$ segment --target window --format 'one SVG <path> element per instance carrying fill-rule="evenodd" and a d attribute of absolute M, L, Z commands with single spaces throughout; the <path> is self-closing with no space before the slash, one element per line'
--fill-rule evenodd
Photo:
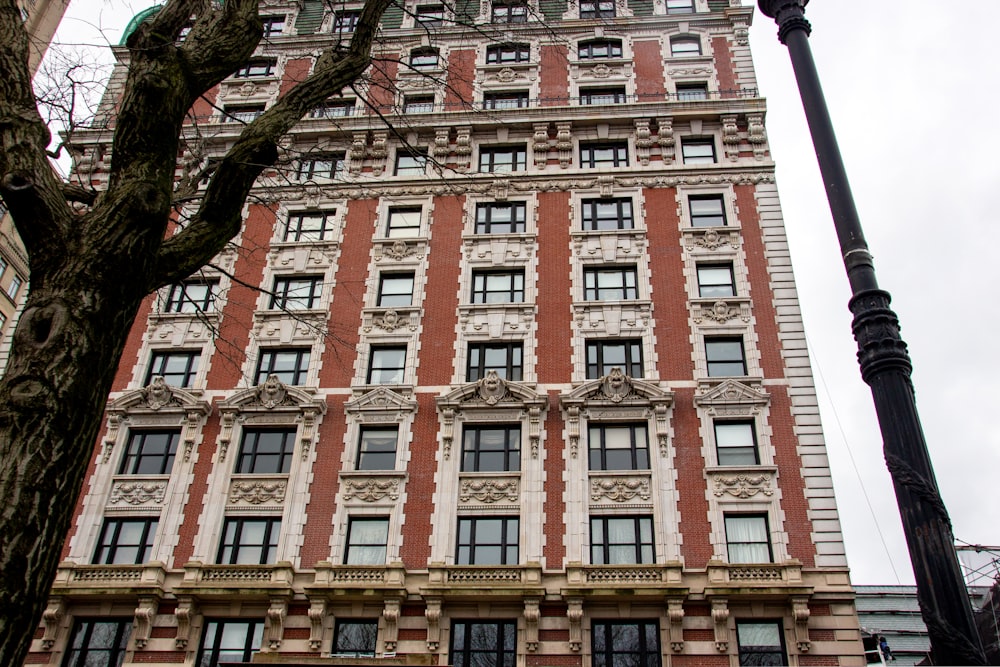
<path fill-rule="evenodd" d="M 329 154 L 320 154 L 302 158 L 298 162 L 295 176 L 296 180 L 325 179 L 336 179 L 343 173 L 345 165 L 345 153 L 331 153 Z"/>
<path fill-rule="evenodd" d="M 525 108 L 529 106 L 529 94 L 525 91 L 509 91 L 505 92 L 485 93 L 483 105 L 485 109 L 502 110 L 502 109 Z"/>
<path fill-rule="evenodd" d="M 716 163 L 714 140 L 710 138 L 695 138 L 691 139 L 682 139 L 682 155 L 684 164 L 712 164 Z"/>
<path fill-rule="evenodd" d="M 696 57 L 702 55 L 701 44 L 699 38 L 685 37 L 672 38 L 670 42 L 671 52 L 672 57 Z"/>
<path fill-rule="evenodd" d="M 600 340 L 587 342 L 586 347 L 587 368 L 586 373 L 587 379 L 596 379 L 609 375 L 612 369 L 617 368 L 624 374 L 633 378 L 640 378 L 644 377 L 641 340 L 636 339 L 625 340 Z"/>
<path fill-rule="evenodd" d="M 784 646 L 783 627 L 781 621 L 757 622 L 747 622 L 738 620 L 736 624 L 739 661 L 739 665 L 767 666 L 788 664 Z"/>
<path fill-rule="evenodd" d="M 395 468 L 398 433 L 398 427 L 383 427 L 367 426 L 361 428 L 356 466 L 356 470 L 391 470 Z"/>
<path fill-rule="evenodd" d="M 352 116 L 354 114 L 356 102 L 351 99 L 332 99 L 326 101 L 310 110 L 308 118 L 331 118 Z"/>
<path fill-rule="evenodd" d="M 275 279 L 269 307 L 273 310 L 301 310 L 315 308 L 318 304 L 322 290 L 322 278 L 315 276 L 307 277 L 279 277 Z"/>
<path fill-rule="evenodd" d="M 629 165 L 627 143 L 623 142 L 580 144 L 580 156 L 581 166 L 588 167 L 625 166 Z"/>
<path fill-rule="evenodd" d="M 579 99 L 581 105 L 598 105 L 621 104 L 626 102 L 626 92 L 624 87 L 614 87 L 610 88 L 601 88 L 581 89 Z"/>
<path fill-rule="evenodd" d="M 360 17 L 360 11 L 339 11 L 334 13 L 334 17 L 332 27 L 332 32 L 336 34 L 350 33 L 354 31 Z"/>
<path fill-rule="evenodd" d="M 509 381 L 522 381 L 523 350 L 520 342 L 515 343 L 474 343 L 469 345 L 467 373 L 467 382 L 473 382 L 483 378 L 491 371 L 496 372 L 500 378 Z"/>
<path fill-rule="evenodd" d="M 192 281 L 171 285 L 164 308 L 165 313 L 184 313 L 213 312 L 215 308 L 215 299 L 218 293 L 219 281 Z"/>
<path fill-rule="evenodd" d="M 403 151 L 399 151 L 396 156 L 395 168 L 394 175 L 420 176 L 425 174 L 428 159 L 426 153 L 410 153 Z"/>
<path fill-rule="evenodd" d="M 636 271 L 634 267 L 609 267 L 605 268 L 587 268 L 584 272 L 584 300 L 596 300 L 600 301 L 630 299 L 638 299 Z"/>
<path fill-rule="evenodd" d="M 334 222 L 336 218 L 336 210 L 329 211 L 309 212 L 290 213 L 284 237 L 284 242 L 323 241 L 332 238 L 334 230 Z"/>
<path fill-rule="evenodd" d="M 367 384 L 402 384 L 404 377 L 406 354 L 406 346 L 394 347 L 372 347 L 367 379 Z"/>
<path fill-rule="evenodd" d="M 504 173 L 526 170 L 527 165 L 527 149 L 523 146 L 517 146 L 485 147 L 481 149 L 479 157 L 479 172 Z"/>
<path fill-rule="evenodd" d="M 383 274 L 380 279 L 377 303 L 377 307 L 391 307 L 410 306 L 412 301 L 414 274 Z"/>
<path fill-rule="evenodd" d="M 616 14 L 616 9 L 614 0 L 581 0 L 579 4 L 580 19 L 614 18 Z"/>
<path fill-rule="evenodd" d="M 180 388 L 191 388 L 198 369 L 200 356 L 200 351 L 179 351 L 177 352 L 153 352 L 149 368 L 143 386 L 148 386 L 154 376 L 162 376 L 167 385 Z"/>
<path fill-rule="evenodd" d="M 483 271 L 473 271 L 472 303 L 477 304 L 500 303 L 522 303 L 524 299 L 524 275 L 522 271 L 487 272 Z"/>
<path fill-rule="evenodd" d="M 259 519 L 239 517 L 226 519 L 223 528 L 223 536 L 218 555 L 218 564 L 274 564 L 281 524 L 280 518 Z"/>
<path fill-rule="evenodd" d="M 338 619 L 336 623 L 334 644 L 332 652 L 334 656 L 343 657 L 374 657 L 376 647 L 378 627 L 378 620 L 357 620 L 345 621 Z"/>
<path fill-rule="evenodd" d="M 518 549 L 519 519 L 515 517 L 474 517 L 472 518 L 458 518 L 458 541 L 456 563 L 460 565 L 518 565 Z"/>
<path fill-rule="evenodd" d="M 736 337 L 721 337 L 717 338 L 706 338 L 705 343 L 708 377 L 733 376 L 746 376 L 747 370 L 742 338 Z"/>
<path fill-rule="evenodd" d="M 667 15 L 671 14 L 690 13 L 694 12 L 694 0 L 666 0 L 666 5 Z"/>
<path fill-rule="evenodd" d="M 438 68 L 439 64 L 439 51 L 435 48 L 421 48 L 410 51 L 410 67 L 415 70 L 432 70 Z M 443 14 L 443 8 L 441 10 Z"/>
<path fill-rule="evenodd" d="M 760 463 L 753 421 L 723 421 L 714 423 L 717 457 L 719 465 L 756 465 Z"/>
<path fill-rule="evenodd" d="M 19 275 L 15 274 L 12 278 L 10 283 L 7 289 L 7 294 L 12 300 L 17 298 L 18 294 L 23 283 L 23 279 Z"/>
<path fill-rule="evenodd" d="M 137 518 L 135 519 L 105 519 L 93 560 L 94 564 L 110 565 L 129 564 L 137 565 L 147 562 L 159 521 L 154 518 Z"/>
<path fill-rule="evenodd" d="M 527 0 L 494 0 L 492 7 L 492 22 L 497 23 L 523 23 L 527 22 L 528 10 Z"/>
<path fill-rule="evenodd" d="M 288 474 L 295 444 L 296 429 L 243 429 L 242 437 L 235 472 L 239 474 Z"/>
<path fill-rule="evenodd" d="M 405 96 L 403 104 L 403 113 L 429 113 L 434 111 L 435 99 L 433 95 L 418 95 L 416 96 Z"/>
<path fill-rule="evenodd" d="M 621 40 L 599 39 L 579 43 L 578 48 L 578 59 L 597 59 L 620 58 L 623 56 L 622 44 Z"/>
<path fill-rule="evenodd" d="M 0 278 L 6 270 L 8 266 L 8 262 L 0 256 Z M 4 214 L 7 210 L 0 205 L 0 214 Z"/>
<path fill-rule="evenodd" d="M 270 375 L 276 375 L 281 382 L 287 385 L 299 385 L 304 384 L 307 376 L 310 358 L 310 350 L 306 348 L 302 349 L 296 348 L 292 349 L 262 349 L 256 375 L 256 384 L 263 384 Z"/>
<path fill-rule="evenodd" d="M 617 667 L 627 665 L 631 667 L 659 667 L 661 663 L 659 643 L 659 627 L 656 621 L 626 621 L 606 622 L 594 621 L 592 625 L 592 667 Z"/>
<path fill-rule="evenodd" d="M 283 33 L 285 24 L 285 18 L 284 14 L 279 16 L 265 16 L 261 17 L 263 25 L 263 37 L 265 39 L 278 36 Z"/>
<path fill-rule="evenodd" d="M 233 75 L 234 78 L 261 78 L 270 77 L 274 75 L 277 62 L 272 59 L 254 59 L 238 69 Z"/>
<path fill-rule="evenodd" d="M 517 621 L 507 621 L 493 622 L 453 621 L 451 628 L 450 664 L 454 667 L 514 667 L 516 662 L 517 636 Z"/>
<path fill-rule="evenodd" d="M 250 662 L 253 654 L 261 647 L 264 625 L 263 621 L 213 620 L 206 620 L 204 634 L 196 663 L 196 667 L 217 667 L 220 663 Z"/>
<path fill-rule="evenodd" d="M 603 199 L 586 199 L 582 201 L 582 222 L 584 230 L 589 231 L 621 230 L 634 228 L 633 210 L 631 198 L 607 198 Z"/>
<path fill-rule="evenodd" d="M 732 264 L 698 264 L 697 269 L 699 296 L 705 298 L 722 298 L 735 296 L 735 287 Z"/>
<path fill-rule="evenodd" d="M 384 565 L 386 561 L 386 556 L 389 522 L 388 518 L 349 518 L 348 535 L 344 563 L 350 565 Z"/>
<path fill-rule="evenodd" d="M 691 101 L 704 100 L 708 99 L 708 88 L 706 83 L 693 83 L 689 84 L 677 84 L 677 97 L 678 101 Z"/>
<path fill-rule="evenodd" d="M 525 202 L 495 202 L 478 204 L 476 211 L 476 234 L 517 233 L 525 232 L 526 206 Z"/>
<path fill-rule="evenodd" d="M 646 425 L 642 423 L 630 424 L 598 424 L 589 425 L 589 470 L 646 470 L 650 468 Z"/>
<path fill-rule="evenodd" d="M 648 564 L 654 563 L 653 528 L 652 518 L 647 516 L 608 516 L 591 518 L 591 563 L 595 565 Z"/>
<path fill-rule="evenodd" d="M 708 196 L 691 196 L 688 201 L 692 227 L 703 227 L 726 226 L 726 220 L 724 203 L 722 195 L 712 195 Z"/>
<path fill-rule="evenodd" d="M 530 48 L 528 44 L 500 44 L 489 46 L 486 51 L 486 64 L 503 64 L 524 63 L 530 61 Z"/>
<path fill-rule="evenodd" d="M 118 667 L 122 664 L 134 619 L 85 619 L 79 618 L 75 621 L 71 639 L 67 647 L 63 667 L 89 667 L 93 666 Z"/>
<path fill-rule="evenodd" d="M 421 222 L 422 210 L 420 207 L 408 207 L 404 208 L 390 208 L 388 212 L 386 238 L 410 238 L 419 236 Z"/>
<path fill-rule="evenodd" d="M 245 124 L 253 121 L 263 114 L 265 106 L 261 105 L 228 105 L 224 107 L 221 123 L 241 123 Z"/>
<path fill-rule="evenodd" d="M 726 514 L 725 519 L 725 527 L 729 562 L 733 564 L 766 563 L 774 562 L 770 544 L 768 524 L 766 515 L 734 514 Z"/>
<path fill-rule="evenodd" d="M 445 9 L 444 5 L 417 5 L 415 15 L 415 20 L 418 25 L 427 27 L 443 25 L 445 18 Z"/>
<path fill-rule="evenodd" d="M 518 471 L 520 459 L 520 427 L 516 425 L 496 426 L 466 426 L 463 433 L 463 449 L 462 472 L 485 472 Z"/>
<path fill-rule="evenodd" d="M 127 448 L 118 472 L 119 475 L 164 475 L 170 473 L 174 460 L 180 433 L 176 431 L 134 431 L 130 433 Z"/>

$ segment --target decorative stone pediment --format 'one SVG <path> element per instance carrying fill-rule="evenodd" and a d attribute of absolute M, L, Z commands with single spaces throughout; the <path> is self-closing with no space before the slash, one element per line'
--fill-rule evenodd
<path fill-rule="evenodd" d="M 769 404 L 770 398 L 767 393 L 734 379 L 727 379 L 714 386 L 703 386 L 693 400 L 696 407 L 706 408 L 710 416 L 752 416 L 757 414 Z"/>
<path fill-rule="evenodd" d="M 385 386 L 378 386 L 348 402 L 344 406 L 344 411 L 358 421 L 369 422 L 399 422 L 405 414 L 415 412 L 418 404 L 413 399 Z"/>

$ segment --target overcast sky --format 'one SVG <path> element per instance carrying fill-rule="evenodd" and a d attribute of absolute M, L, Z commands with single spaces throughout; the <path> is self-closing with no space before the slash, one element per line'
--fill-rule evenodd
<path fill-rule="evenodd" d="M 997 195 L 1000 190 L 1000 140 L 996 137 L 1000 91 L 995 49 L 1000 1 L 976 0 L 943 4 L 936 0 L 813 0 L 806 11 L 814 29 L 810 40 L 881 286 L 891 292 L 915 366 L 914 384 L 930 452 L 958 541 L 1000 545 L 998 501 L 987 490 L 1000 479 L 1000 428 L 992 419 L 1000 414 L 997 387 L 1000 357 L 990 353 L 1000 315 L 997 273 Z M 850 294 L 824 192 L 785 47 L 777 41 L 774 21 L 757 13 L 750 35 L 761 90 L 768 102 L 767 128 L 788 232 L 853 579 L 856 584 L 912 583 L 913 578 L 868 387 L 860 380 L 847 305 Z M 130 17 L 153 3 L 140 0 L 72 0 L 61 34 L 62 42 L 94 42 L 84 28 L 100 23 L 114 44 Z"/>

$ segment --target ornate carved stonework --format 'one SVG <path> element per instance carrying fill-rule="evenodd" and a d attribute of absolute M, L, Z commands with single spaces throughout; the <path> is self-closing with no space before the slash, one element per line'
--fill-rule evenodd
<path fill-rule="evenodd" d="M 247 404 L 249 406 L 260 406 L 270 409 L 282 405 L 294 405 L 298 403 L 289 396 L 285 386 L 281 381 L 278 376 L 273 374 L 268 376 L 264 382 L 256 388 L 256 397 Z"/>
<path fill-rule="evenodd" d="M 394 501 L 398 499 L 399 493 L 399 479 L 363 478 L 361 479 L 343 479 L 344 490 L 343 495 L 344 500 L 355 498 L 364 502 L 375 502 L 387 497 Z"/>
<path fill-rule="evenodd" d="M 173 389 L 168 385 L 163 377 L 159 376 L 154 376 L 149 386 L 142 389 L 144 402 L 145 406 L 153 410 L 158 410 L 166 406 L 178 406 L 182 404 L 178 399 L 174 397 Z"/>
<path fill-rule="evenodd" d="M 728 246 L 734 249 L 738 249 L 740 244 L 740 238 L 737 233 L 729 231 L 721 231 L 714 229 L 705 229 L 704 231 L 695 229 L 686 230 L 685 237 L 685 245 L 688 250 L 702 249 L 713 251 L 723 247 Z"/>
<path fill-rule="evenodd" d="M 718 300 L 712 303 L 694 303 L 692 320 L 697 324 L 701 324 L 706 320 L 722 324 L 734 319 L 739 319 L 747 324 L 751 318 L 751 312 L 749 302 L 745 300 L 734 301 Z"/>
<path fill-rule="evenodd" d="M 771 485 L 771 474 L 748 474 L 742 473 L 731 475 L 720 473 L 714 473 L 714 495 L 718 497 L 728 494 L 734 497 L 744 499 L 750 498 L 760 494 L 767 496 L 773 495 L 774 491 Z"/>
<path fill-rule="evenodd" d="M 373 317 L 372 322 L 374 327 L 390 332 L 395 331 L 398 329 L 411 326 L 409 317 L 401 317 L 396 310 L 391 309 L 384 312 L 381 317 Z"/>
<path fill-rule="evenodd" d="M 519 483 L 517 479 L 464 479 L 461 483 L 459 500 L 465 504 L 473 500 L 488 504 L 492 504 L 499 501 L 517 502 L 520 496 L 519 489 Z"/>
<path fill-rule="evenodd" d="M 273 503 L 279 504 L 283 502 L 286 494 L 287 482 L 283 480 L 241 480 L 232 480 L 229 492 L 229 504 L 248 503 L 254 505 Z"/>
<path fill-rule="evenodd" d="M 631 479 L 591 479 L 591 501 L 596 502 L 604 498 L 620 503 L 629 501 L 637 497 L 646 502 L 650 499 L 650 487 L 648 479 L 629 478 Z"/>
<path fill-rule="evenodd" d="M 115 505 L 122 503 L 133 505 L 143 505 L 151 502 L 158 504 L 162 503 L 168 482 L 164 481 L 139 481 L 133 482 L 119 481 L 114 483 L 109 499 L 109 505 Z"/>

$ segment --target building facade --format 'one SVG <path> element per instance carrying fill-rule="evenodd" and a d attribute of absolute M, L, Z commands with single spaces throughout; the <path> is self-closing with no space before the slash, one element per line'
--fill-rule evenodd
<path fill-rule="evenodd" d="M 501 0 L 439 5 L 430 0 L 391 8 L 372 75 L 304 118 L 246 206 L 244 228 L 233 244 L 195 277 L 149 298 L 134 327 L 31 662 L 77 666 L 93 655 L 112 664 L 399 664 L 518 667 L 613 665 L 863 665 L 863 652 L 765 129 L 746 33 L 754 11 L 735 0 Z M 349 37 L 361 5 L 269 0 L 262 5 L 266 35 L 254 60 L 220 85 L 200 108 L 179 172 L 194 173 L 310 67 L 318 48 Z M 78 172 L 100 185 L 108 148 L 99 130 L 79 137 Z M 109 83 L 108 100 L 117 94 L 121 71 Z"/>

